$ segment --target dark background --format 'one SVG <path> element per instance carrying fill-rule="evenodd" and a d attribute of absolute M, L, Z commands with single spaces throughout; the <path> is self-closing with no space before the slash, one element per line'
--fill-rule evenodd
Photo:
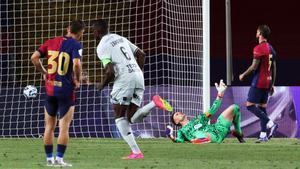
<path fill-rule="evenodd" d="M 300 85 L 300 60 L 298 54 L 299 54 L 300 24 L 299 19 L 300 13 L 299 11 L 300 1 L 292 0 L 286 1 L 262 0 L 231 0 L 232 37 L 233 59 L 233 68 L 234 80 L 232 85 L 237 86 L 250 84 L 251 77 L 249 76 L 245 82 L 240 82 L 238 79 L 238 75 L 247 69 L 250 65 L 252 61 L 252 52 L 253 48 L 256 44 L 255 37 L 257 26 L 260 24 L 267 24 L 271 29 L 271 36 L 269 40 L 277 52 L 277 77 L 275 85 L 278 86 L 296 86 Z M 226 79 L 226 40 L 225 7 L 225 0 L 216 0 L 211 2 L 211 81 L 211 85 L 220 79 Z"/>

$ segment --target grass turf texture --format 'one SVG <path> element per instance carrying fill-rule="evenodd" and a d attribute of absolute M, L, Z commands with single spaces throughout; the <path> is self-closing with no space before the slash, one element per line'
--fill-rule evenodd
<path fill-rule="evenodd" d="M 161 168 L 165 169 L 170 168 L 184 168 L 188 169 L 197 168 L 211 168 L 215 169 L 220 168 L 227 169 L 237 168 L 241 169 L 245 168 L 258 169 L 270 168 L 295 169 L 300 169 L 300 139 L 273 139 L 266 143 L 255 144 L 253 139 L 247 139 L 247 143 L 243 144 L 239 144 L 235 139 L 227 139 L 221 144 L 207 144 L 203 145 L 181 144 L 172 143 L 166 139 L 139 139 L 138 143 L 143 151 L 145 156 L 145 160 L 139 160 L 129 161 L 120 159 L 129 153 L 129 149 L 122 139 L 71 139 L 65 157 L 66 161 L 73 164 L 73 169 L 119 168 L 128 169 L 134 168 L 154 169 Z M 46 166 L 45 158 L 42 139 L 0 139 L 0 169 L 24 169 L 51 168 Z"/>

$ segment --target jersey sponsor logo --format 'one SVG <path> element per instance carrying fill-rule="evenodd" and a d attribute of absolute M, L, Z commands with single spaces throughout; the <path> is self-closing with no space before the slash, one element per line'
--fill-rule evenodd
<path fill-rule="evenodd" d="M 202 127 L 202 124 L 200 123 L 195 125 L 194 124 L 194 129 L 196 129 L 196 130 Z"/>
<path fill-rule="evenodd" d="M 62 87 L 62 82 L 58 81 L 56 81 L 48 80 L 47 83 L 52 86 Z"/>
<path fill-rule="evenodd" d="M 128 68 L 128 72 L 131 73 L 136 71 L 137 69 L 136 70 L 137 66 L 136 64 L 129 64 L 125 66 Z"/>

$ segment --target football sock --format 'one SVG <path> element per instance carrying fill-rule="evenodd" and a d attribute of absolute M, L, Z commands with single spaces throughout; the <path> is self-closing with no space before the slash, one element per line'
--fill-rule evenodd
<path fill-rule="evenodd" d="M 49 160 L 53 160 L 53 145 L 44 145 L 46 155 L 47 161 Z"/>
<path fill-rule="evenodd" d="M 260 122 L 261 124 L 262 132 L 266 132 L 267 126 L 266 128 L 267 123 L 266 123 L 261 120 Z M 266 108 L 264 107 L 258 106 L 259 109 L 266 115 L 267 115 L 266 110 Z"/>
<path fill-rule="evenodd" d="M 65 145 L 59 144 L 58 143 L 57 148 L 56 160 L 60 160 L 63 159 L 65 151 L 66 151 L 67 146 Z"/>
<path fill-rule="evenodd" d="M 234 105 L 233 112 L 234 113 L 233 122 L 235 130 L 239 133 L 242 134 L 241 125 L 240 126 L 241 119 L 241 115 L 240 110 L 238 105 Z"/>
<path fill-rule="evenodd" d="M 258 106 L 258 107 L 263 113 L 267 115 L 266 110 L 266 108 L 261 106 Z"/>
<path fill-rule="evenodd" d="M 268 127 L 266 128 L 271 128 L 274 124 L 275 123 L 271 120 L 269 120 L 266 126 Z"/>
<path fill-rule="evenodd" d="M 266 132 L 260 132 L 260 138 L 262 138 L 266 137 Z"/>
<path fill-rule="evenodd" d="M 122 118 L 115 119 L 116 125 L 120 133 L 123 138 L 127 143 L 131 149 L 132 152 L 136 154 L 141 152 L 136 142 L 133 134 L 129 123 L 127 119 L 124 117 L 120 117 Z"/>
<path fill-rule="evenodd" d="M 262 111 L 254 105 L 250 105 L 252 106 L 247 106 L 247 109 L 255 115 L 261 120 L 261 124 L 264 124 L 262 125 L 261 126 L 261 130 L 262 132 L 266 132 L 266 124 L 268 123 L 269 119 L 267 115 Z"/>
<path fill-rule="evenodd" d="M 149 114 L 151 109 L 155 107 L 155 104 L 152 100 L 151 102 L 141 108 L 137 110 L 133 116 L 131 118 L 131 120 L 130 118 L 131 123 L 135 123 L 142 122 L 143 119 Z"/>

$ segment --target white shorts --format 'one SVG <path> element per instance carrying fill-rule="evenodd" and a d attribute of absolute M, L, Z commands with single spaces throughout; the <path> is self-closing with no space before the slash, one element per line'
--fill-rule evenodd
<path fill-rule="evenodd" d="M 135 76 L 131 76 L 133 75 L 120 79 L 116 79 L 113 86 L 113 89 L 110 95 L 111 96 L 111 100 L 110 98 L 112 104 L 126 105 L 130 105 L 130 103 L 132 103 L 138 106 L 140 106 L 142 102 L 145 88 L 144 85 L 144 79 L 143 75 Z"/>

